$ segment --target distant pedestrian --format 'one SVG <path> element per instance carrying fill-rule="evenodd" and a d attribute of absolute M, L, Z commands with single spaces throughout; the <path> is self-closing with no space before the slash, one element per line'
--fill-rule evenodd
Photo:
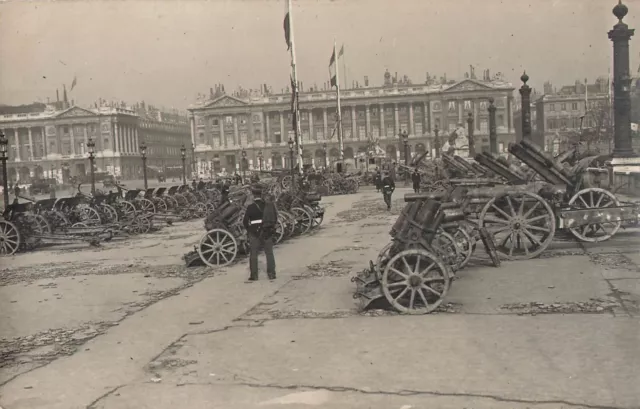
<path fill-rule="evenodd" d="M 381 182 L 383 195 L 384 200 L 388 210 L 391 210 L 391 200 L 392 194 L 395 189 L 395 184 L 393 179 L 389 172 L 385 171 Z"/>
<path fill-rule="evenodd" d="M 411 176 L 413 187 L 414 193 L 419 193 L 420 187 L 421 176 L 416 167 L 414 171 Z"/>
<path fill-rule="evenodd" d="M 14 188 L 14 194 L 17 198 L 20 194 L 21 190 L 18 184 L 16 184 Z"/>
<path fill-rule="evenodd" d="M 267 274 L 269 279 L 272 280 L 276 278 L 276 270 L 275 259 L 273 251 L 274 240 L 278 215 L 275 205 L 272 201 L 265 201 L 262 196 L 263 194 L 262 186 L 255 184 L 250 187 L 255 201 L 248 206 L 244 216 L 243 223 L 248 235 L 250 247 L 250 276 L 247 282 L 258 281 L 258 253 L 261 247 L 264 249 L 267 263 Z"/>
<path fill-rule="evenodd" d="M 379 169 L 377 169 L 375 174 L 374 177 L 374 184 L 376 188 L 377 192 L 380 192 L 381 187 L 382 177 L 381 173 Z"/>

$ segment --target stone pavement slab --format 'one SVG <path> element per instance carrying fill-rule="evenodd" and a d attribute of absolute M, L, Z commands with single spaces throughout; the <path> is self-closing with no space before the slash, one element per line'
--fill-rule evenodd
<path fill-rule="evenodd" d="M 282 389 L 282 395 L 306 388 L 336 390 L 383 391 L 387 394 L 409 393 L 492 397 L 496 400 L 520 402 L 556 402 L 559 407 L 578 406 L 636 408 L 640 406 L 639 372 L 640 368 L 640 321 L 635 318 L 615 318 L 603 315 L 562 315 L 527 317 L 498 315 L 488 316 L 439 314 L 426 316 L 408 316 L 267 321 L 262 327 L 236 327 L 217 333 L 188 335 L 171 353 L 170 358 L 191 363 L 182 367 L 156 371 L 157 389 L 168 388 L 173 391 L 176 385 L 247 385 Z M 134 402 L 142 407 L 156 400 L 148 395 L 148 386 L 133 386 L 128 388 L 128 402 Z M 211 396 L 210 407 L 220 407 L 234 400 Z M 111 396 L 104 400 L 104 408 L 121 408 L 116 397 Z M 246 408 L 264 406 L 259 403 Z M 374 402 L 371 407 L 383 407 Z"/>

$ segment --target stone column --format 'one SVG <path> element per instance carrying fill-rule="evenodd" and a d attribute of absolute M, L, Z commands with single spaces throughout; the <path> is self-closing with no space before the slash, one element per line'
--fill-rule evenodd
<path fill-rule="evenodd" d="M 193 114 L 191 112 L 189 115 L 190 127 L 192 143 L 195 145 L 196 145 L 196 131 L 195 118 Z"/>
<path fill-rule="evenodd" d="M 462 100 L 457 100 L 456 102 L 458 105 L 458 123 L 463 123 L 464 111 L 464 101 Z"/>
<path fill-rule="evenodd" d="M 523 83 L 519 91 L 521 95 L 522 106 L 521 110 L 522 116 L 522 138 L 531 141 L 531 129 L 530 96 L 532 89 L 526 84 L 529 79 L 528 75 L 525 72 L 520 78 Z"/>
<path fill-rule="evenodd" d="M 385 118 L 384 105 L 380 103 L 379 108 L 380 128 L 380 137 L 384 139 L 385 137 L 386 139 L 386 133 Z"/>
<path fill-rule="evenodd" d="M 46 133 L 46 127 L 43 126 L 41 135 L 43 146 L 43 157 L 46 157 L 48 154 L 47 138 Z"/>
<path fill-rule="evenodd" d="M 241 146 L 242 144 L 242 142 L 240 140 L 238 127 L 237 116 L 233 116 L 233 120 L 234 140 L 234 146 Z"/>
<path fill-rule="evenodd" d="M 88 151 L 87 145 L 88 143 L 88 133 L 87 124 L 85 124 L 84 129 L 84 149 L 86 154 Z M 99 141 L 94 141 L 94 143 L 97 142 Z"/>
<path fill-rule="evenodd" d="M 281 137 L 281 141 L 283 142 L 287 142 L 288 138 L 288 134 L 285 134 L 285 129 L 284 114 L 281 110 L 280 112 L 280 123 Z"/>
<path fill-rule="evenodd" d="M 369 105 L 365 105 L 365 109 L 366 129 L 365 128 L 366 137 L 368 138 L 369 135 L 372 134 L 371 128 L 370 113 L 370 109 Z"/>
<path fill-rule="evenodd" d="M 512 104 L 513 98 L 512 96 L 508 96 L 507 99 L 507 108 L 508 132 L 511 132 L 513 128 L 514 130 L 513 115 L 513 108 Z"/>
<path fill-rule="evenodd" d="M 138 129 L 136 126 L 134 129 L 134 152 L 138 153 L 139 151 L 139 145 L 140 145 Z"/>
<path fill-rule="evenodd" d="M 408 130 L 410 135 L 414 135 L 415 137 L 414 115 L 413 102 L 412 104 L 410 101 L 409 106 L 409 130 Z"/>
<path fill-rule="evenodd" d="M 489 133 L 490 149 L 490 153 L 494 154 L 494 155 L 498 153 L 497 135 L 496 122 L 496 108 L 494 104 L 494 98 L 490 96 L 489 101 L 489 105 L 488 109 L 489 115 Z"/>
<path fill-rule="evenodd" d="M 328 129 L 328 118 L 327 109 L 325 108 L 323 108 L 323 124 L 324 128 L 323 131 L 324 135 L 323 139 L 326 140 L 330 139 L 329 138 Z"/>
<path fill-rule="evenodd" d="M 352 140 L 357 140 L 359 139 L 359 135 L 357 127 L 357 115 L 356 106 L 351 106 L 351 116 Z"/>
<path fill-rule="evenodd" d="M 76 154 L 75 145 L 75 138 L 73 130 L 73 124 L 70 124 L 69 126 L 70 146 L 71 147 L 70 152 L 71 155 L 75 155 Z"/>
<path fill-rule="evenodd" d="M 225 133 L 224 128 L 224 116 L 221 116 L 219 120 L 220 141 L 221 146 L 227 147 L 227 142 Z"/>
<path fill-rule="evenodd" d="M 474 126 L 474 130 L 479 130 L 480 128 L 480 124 L 478 118 L 478 100 L 472 100 L 472 107 Z"/>
<path fill-rule="evenodd" d="M 423 132 L 431 133 L 431 118 L 430 101 L 426 101 L 428 102 L 423 102 Z"/>
<path fill-rule="evenodd" d="M 30 127 L 28 127 L 28 140 L 29 146 L 30 160 L 33 160 L 34 156 L 34 148 L 32 136 L 32 128 Z"/>
<path fill-rule="evenodd" d="M 635 156 L 632 146 L 631 131 L 631 109 L 630 90 L 632 81 L 629 70 L 629 42 L 634 33 L 634 29 L 629 29 L 627 24 L 622 21 L 628 12 L 628 8 L 620 2 L 613 9 L 613 13 L 619 21 L 608 33 L 608 37 L 613 43 L 613 84 L 614 88 L 613 92 L 614 124 L 614 147 L 613 154 L 614 158 L 627 158 Z"/>
<path fill-rule="evenodd" d="M 394 120 L 395 124 L 394 131 L 394 136 L 399 134 L 400 132 L 399 113 L 399 108 L 397 103 L 394 103 Z"/>
<path fill-rule="evenodd" d="M 271 142 L 269 135 L 270 135 L 270 117 L 269 112 L 265 112 L 267 113 L 264 113 L 265 119 L 265 126 L 266 128 L 264 138 L 265 143 L 267 143 Z"/>
<path fill-rule="evenodd" d="M 119 127 L 117 123 L 113 123 L 114 143 L 114 148 L 113 146 L 114 153 L 120 151 L 119 134 Z"/>
<path fill-rule="evenodd" d="M 21 155 L 20 149 L 20 145 L 19 128 L 13 128 L 14 132 L 14 137 L 16 149 L 16 156 L 15 160 L 20 161 L 22 160 Z"/>

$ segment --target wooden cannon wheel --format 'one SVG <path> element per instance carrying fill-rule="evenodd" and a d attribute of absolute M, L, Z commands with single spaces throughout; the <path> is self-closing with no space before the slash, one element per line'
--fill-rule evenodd
<path fill-rule="evenodd" d="M 16 225 L 8 221 L 4 220 L 0 220 L 0 256 L 5 256 L 12 255 L 16 253 L 20 247 L 22 243 L 21 239 L 21 235 Z"/>
<path fill-rule="evenodd" d="M 162 198 L 155 197 L 157 198 L 153 198 L 153 200 L 156 210 L 161 213 L 165 213 L 168 209 L 167 204 Z"/>
<path fill-rule="evenodd" d="M 600 188 L 587 188 L 579 191 L 571 198 L 568 204 L 573 208 L 586 209 L 599 208 L 604 209 L 614 206 L 620 206 L 620 203 L 613 193 Z M 622 225 L 621 221 L 614 222 L 591 224 L 569 229 L 573 236 L 582 241 L 589 242 L 600 242 L 605 241 L 614 236 Z"/>
<path fill-rule="evenodd" d="M 486 228 L 493 237 L 497 253 L 507 259 L 514 260 L 523 260 L 535 258 L 549 246 L 553 239 L 556 227 L 555 215 L 549 204 L 540 196 L 531 192 L 511 192 L 493 198 L 484 206 L 479 217 L 479 227 Z"/>
<path fill-rule="evenodd" d="M 309 231 L 313 224 L 313 217 L 308 211 L 303 208 L 299 207 L 295 207 L 291 209 L 291 212 L 296 221 L 296 230 L 298 234 L 304 234 Z"/>
<path fill-rule="evenodd" d="M 48 213 L 47 216 L 54 231 L 57 229 L 63 229 L 70 226 L 72 224 L 67 217 L 62 211 L 55 210 Z"/>
<path fill-rule="evenodd" d="M 102 223 L 102 221 L 99 212 L 95 209 L 88 206 L 84 206 L 77 209 L 80 220 L 88 225 L 98 225 Z"/>
<path fill-rule="evenodd" d="M 105 224 L 106 223 L 117 223 L 118 221 L 118 214 L 115 208 L 114 209 L 111 205 L 105 204 L 104 203 L 100 205 L 100 210 L 102 211 Z"/>
<path fill-rule="evenodd" d="M 132 221 L 131 225 L 131 229 L 133 233 L 139 234 L 143 234 L 147 233 L 151 230 L 152 226 L 151 217 L 144 215 L 137 215 Z"/>
<path fill-rule="evenodd" d="M 282 222 L 282 218 L 278 218 L 278 220 L 275 226 L 275 234 L 274 238 L 275 240 L 275 244 L 279 244 L 282 240 L 284 237 L 286 229 L 286 227 L 283 221 Z"/>
<path fill-rule="evenodd" d="M 389 260 L 389 253 L 394 243 L 390 242 L 385 245 L 379 253 L 376 262 L 376 276 L 380 281 L 382 277 L 383 267 L 383 263 Z"/>
<path fill-rule="evenodd" d="M 468 263 L 471 257 L 474 252 L 476 247 L 475 240 L 463 227 L 458 227 L 452 235 L 456 245 L 458 248 L 460 253 L 459 256 L 459 260 L 458 269 L 464 268 Z"/>
<path fill-rule="evenodd" d="M 193 211 L 196 217 L 201 218 L 202 218 L 206 217 L 208 213 L 208 209 L 206 204 L 199 202 L 193 206 Z"/>
<path fill-rule="evenodd" d="M 409 314 L 427 314 L 437 309 L 447 294 L 450 284 L 450 273 L 448 268 L 441 258 L 435 254 L 424 249 L 403 250 L 391 258 L 384 269 L 381 282 L 383 293 L 390 304 L 398 311 Z"/>
<path fill-rule="evenodd" d="M 136 213 L 136 208 L 134 204 L 128 201 L 121 201 L 119 204 L 122 215 L 122 219 L 125 220 L 131 220 L 135 217 Z"/>
<path fill-rule="evenodd" d="M 216 228 L 208 231 L 201 239 L 197 248 L 198 253 L 203 262 L 208 265 L 213 267 L 222 266 L 226 266 L 234 261 L 238 252 L 238 243 L 231 233 L 224 229 L 220 229 Z"/>
<path fill-rule="evenodd" d="M 464 257 L 461 253 L 460 249 L 452 235 L 442 230 L 440 230 L 436 235 L 431 243 L 431 245 L 436 254 L 450 267 L 453 272 L 459 270 Z"/>
<path fill-rule="evenodd" d="M 138 205 L 140 210 L 141 210 L 145 213 L 155 214 L 156 212 L 156 207 L 152 201 L 148 199 L 144 198 L 142 198 L 138 200 Z"/>

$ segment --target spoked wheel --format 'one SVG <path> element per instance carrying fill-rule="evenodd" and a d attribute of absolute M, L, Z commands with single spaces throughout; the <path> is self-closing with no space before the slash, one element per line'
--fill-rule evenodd
<path fill-rule="evenodd" d="M 435 251 L 446 264 L 450 267 L 452 272 L 458 271 L 463 258 L 457 245 L 455 240 L 451 234 L 441 230 L 436 235 L 431 243 Z"/>
<path fill-rule="evenodd" d="M 39 232 L 43 235 L 47 235 L 52 233 L 52 228 L 48 220 L 43 216 L 39 214 L 37 214 L 33 217 L 35 217 L 35 222 L 37 223 Z"/>
<path fill-rule="evenodd" d="M 281 215 L 283 219 L 282 220 L 285 226 L 285 237 L 288 237 L 293 235 L 296 229 L 296 225 L 295 220 L 291 214 L 283 211 L 284 212 L 280 212 Z"/>
<path fill-rule="evenodd" d="M 163 213 L 167 211 L 168 209 L 166 202 L 161 198 L 155 198 L 153 201 L 156 209 L 158 212 Z"/>
<path fill-rule="evenodd" d="M 275 226 L 275 233 L 274 237 L 275 241 L 275 244 L 279 244 L 282 240 L 284 236 L 286 227 L 281 219 L 282 218 L 279 218 Z"/>
<path fill-rule="evenodd" d="M 17 227 L 13 223 L 4 220 L 0 220 L 0 256 L 6 256 L 15 254 L 18 250 L 22 244 L 21 240 L 21 236 L 19 231 Z"/>
<path fill-rule="evenodd" d="M 145 213 L 150 214 L 155 214 L 156 212 L 156 208 L 153 202 L 150 200 L 143 198 L 138 200 L 138 205 L 140 209 L 141 210 Z"/>
<path fill-rule="evenodd" d="M 213 213 L 215 210 L 215 206 L 212 202 L 208 202 L 205 204 L 206 208 L 206 213 L 207 215 Z"/>
<path fill-rule="evenodd" d="M 88 225 L 100 225 L 102 221 L 100 215 L 97 210 L 91 207 L 83 207 L 78 210 L 79 216 L 82 222 Z"/>
<path fill-rule="evenodd" d="M 136 208 L 133 203 L 132 203 L 128 201 L 121 201 L 120 204 L 120 208 L 122 215 L 122 219 L 125 220 L 133 220 L 136 214 Z"/>
<path fill-rule="evenodd" d="M 379 281 L 382 277 L 383 269 L 383 264 L 390 259 L 389 258 L 390 251 L 394 243 L 390 242 L 382 248 L 382 249 L 379 253 L 376 262 L 376 274 Z"/>
<path fill-rule="evenodd" d="M 459 252 L 458 262 L 458 269 L 464 268 L 468 263 L 475 249 L 475 241 L 467 231 L 462 227 L 458 227 L 456 231 L 452 235 L 455 243 L 458 248 Z"/>
<path fill-rule="evenodd" d="M 409 314 L 426 314 L 435 310 L 442 302 L 448 291 L 450 284 L 450 274 L 447 266 L 437 255 L 423 249 L 413 249 L 400 252 L 389 260 L 382 275 L 382 290 L 389 303 L 398 311 Z"/>
<path fill-rule="evenodd" d="M 207 206 L 203 203 L 197 202 L 194 206 L 194 210 L 193 210 L 196 217 L 201 218 L 202 218 L 206 217 L 207 213 Z"/>
<path fill-rule="evenodd" d="M 484 227 L 493 237 L 497 253 L 502 257 L 513 260 L 522 260 L 535 258 L 550 245 L 553 239 L 556 226 L 555 216 L 550 206 L 542 197 L 530 192 L 520 192 L 516 193 L 510 193 L 493 198 L 485 205 L 479 217 L 480 227 Z"/>
<path fill-rule="evenodd" d="M 589 188 L 578 191 L 570 200 L 569 205 L 573 208 L 583 209 L 602 208 L 608 208 L 614 206 L 620 206 L 620 203 L 613 193 L 599 188 Z M 573 236 L 582 241 L 587 242 L 600 242 L 605 241 L 614 236 L 622 225 L 622 221 L 614 221 L 605 223 L 589 224 L 569 229 Z"/>
<path fill-rule="evenodd" d="M 197 248 L 198 253 L 203 262 L 208 265 L 213 267 L 220 266 L 225 266 L 234 261 L 238 252 L 238 244 L 235 238 L 227 230 L 221 229 L 212 229 L 205 234 L 201 239 Z"/>
<path fill-rule="evenodd" d="M 176 201 L 178 206 L 188 206 L 189 204 L 189 202 L 185 196 L 181 194 L 177 193 L 173 196 L 173 197 L 175 201 Z"/>
<path fill-rule="evenodd" d="M 104 222 L 107 224 L 113 223 L 117 223 L 118 221 L 118 214 L 115 208 L 114 208 L 110 205 L 106 204 L 102 204 L 101 206 L 100 204 L 100 209 L 102 212 L 104 216 Z"/>
<path fill-rule="evenodd" d="M 291 210 L 296 222 L 296 231 L 300 234 L 304 234 L 308 232 L 311 227 L 313 223 L 313 218 L 305 209 L 297 207 L 291 208 Z"/>
<path fill-rule="evenodd" d="M 152 225 L 150 217 L 142 216 L 144 215 L 140 215 L 135 217 L 131 224 L 131 228 L 133 233 L 139 234 L 143 234 L 148 233 L 151 229 Z"/>
<path fill-rule="evenodd" d="M 83 222 L 77 222 L 70 226 L 73 228 L 87 228 L 90 226 L 87 223 Z"/>
<path fill-rule="evenodd" d="M 293 179 L 291 175 L 287 175 L 283 177 L 280 184 L 283 191 L 284 190 L 288 190 L 291 188 Z"/>

